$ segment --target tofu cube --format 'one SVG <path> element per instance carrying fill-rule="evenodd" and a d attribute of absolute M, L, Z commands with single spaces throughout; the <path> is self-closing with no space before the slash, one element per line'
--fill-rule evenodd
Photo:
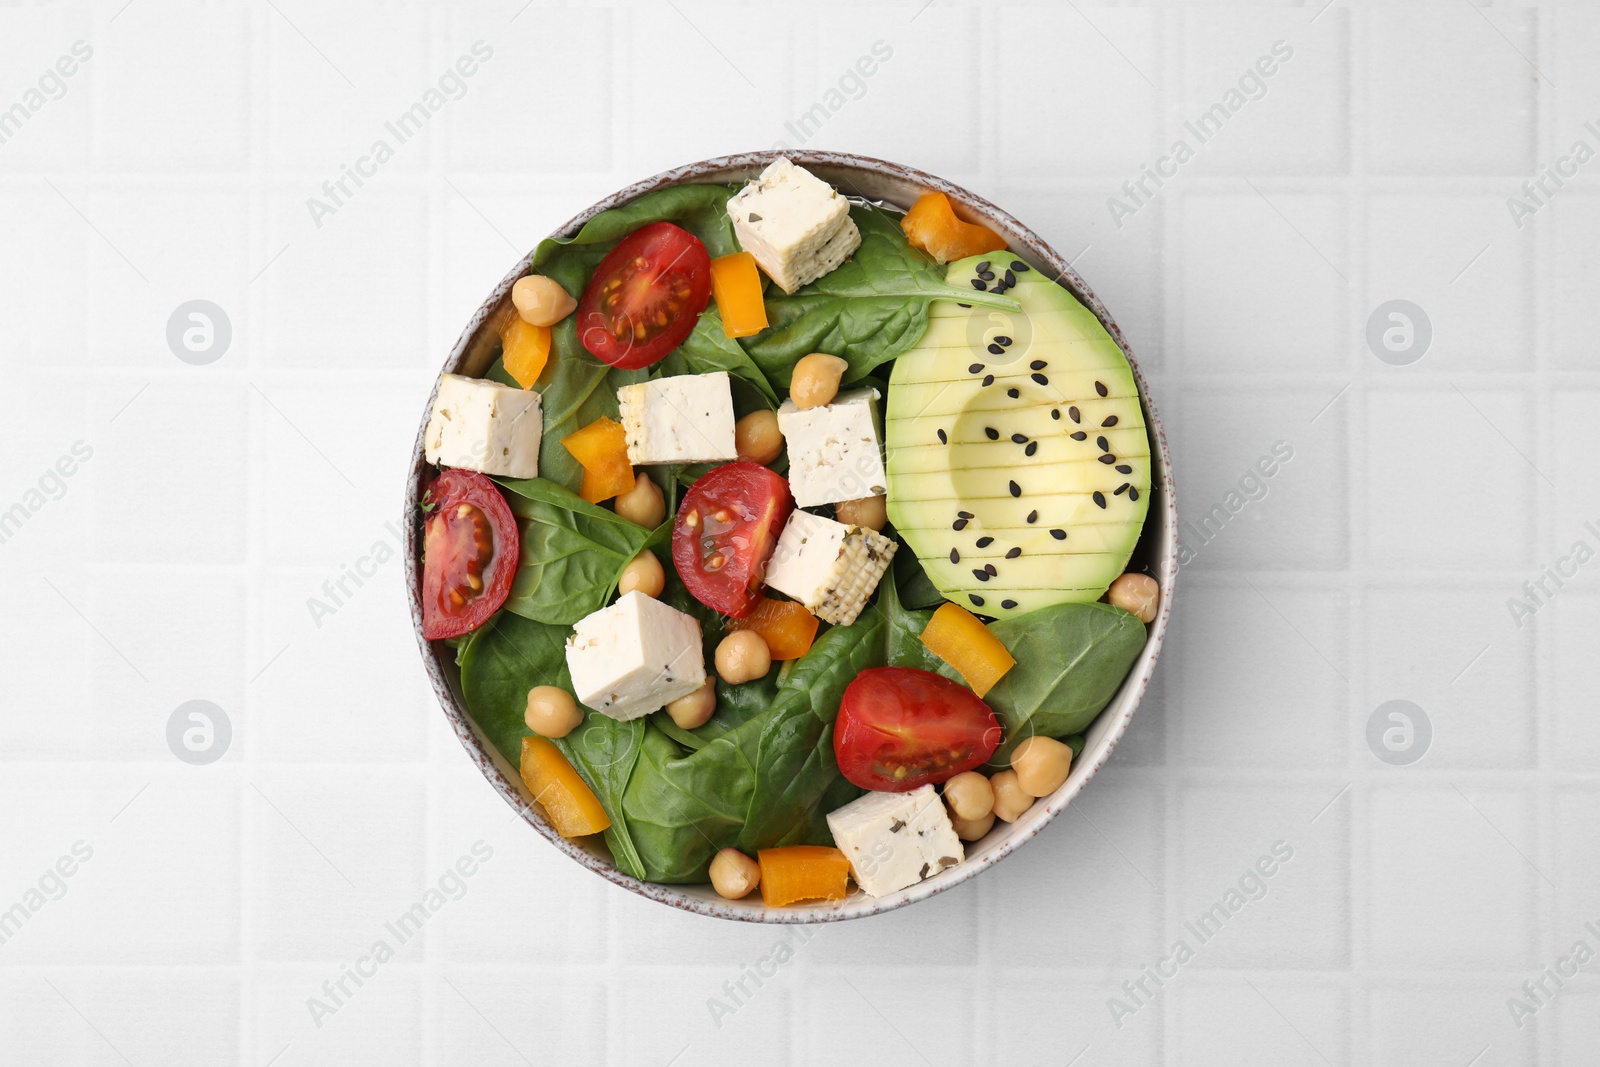
<path fill-rule="evenodd" d="M 766 570 L 766 584 L 803 604 L 810 612 L 835 625 L 847 625 L 854 622 L 881 580 L 897 548 L 896 542 L 864 527 L 848 525 L 798 509 L 790 515 Z"/>
<path fill-rule="evenodd" d="M 451 374 L 442 374 L 425 434 L 425 459 L 438 466 L 464 468 L 491 475 L 521 479 L 537 477 L 542 430 L 541 394 L 488 381 Z"/>
<path fill-rule="evenodd" d="M 700 625 L 696 619 L 635 589 L 623 595 L 616 602 L 579 620 L 567 641 L 565 655 L 575 695 L 580 703 L 622 722 L 641 717 L 699 689 L 706 680 Z"/>
<path fill-rule="evenodd" d="M 848 215 L 849 203 L 830 185 L 781 156 L 728 201 L 727 209 L 742 249 L 751 252 L 760 266 L 788 294 L 839 266 L 861 244 L 860 232 Z"/>
<path fill-rule="evenodd" d="M 639 465 L 729 461 L 737 458 L 734 416 L 729 375 L 724 370 L 705 374 L 670 376 L 619 388 L 617 392 L 630 462 Z"/>
<path fill-rule="evenodd" d="M 790 464 L 788 476 L 793 497 L 801 508 L 885 494 L 886 478 L 875 401 L 880 397 L 876 389 L 868 388 L 839 394 L 831 404 L 807 409 L 797 408 L 792 401 L 785 401 L 776 415 L 787 445 Z"/>
<path fill-rule="evenodd" d="M 870 792 L 828 815 L 827 822 L 836 844 L 849 860 L 858 886 L 875 898 L 900 890 L 965 860 L 964 850 L 941 799 L 932 784 L 904 793 Z"/>

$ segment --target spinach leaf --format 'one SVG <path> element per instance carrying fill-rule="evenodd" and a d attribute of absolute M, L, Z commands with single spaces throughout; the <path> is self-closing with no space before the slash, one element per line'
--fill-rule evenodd
<path fill-rule="evenodd" d="M 556 685 L 570 690 L 571 684 L 564 651 L 567 629 L 502 612 L 471 634 L 460 658 L 462 692 L 474 719 L 491 742 L 515 767 L 520 765 L 521 738 L 529 734 L 524 718 L 528 690 L 537 685 Z M 611 798 L 619 796 L 637 760 L 644 729 L 643 720 L 622 723 L 590 710 L 578 731 L 555 741 L 600 799 L 613 823 L 604 836 L 620 869 L 639 877 L 643 871 L 626 822 Z"/>
<path fill-rule="evenodd" d="M 1117 692 L 1148 637 L 1145 627 L 1134 615 L 1103 603 L 1057 605 L 991 623 L 989 628 L 1007 647 L 1018 662 L 984 697 L 1001 721 L 1007 736 L 989 766 L 1006 766 L 1012 749 L 1024 738 L 1034 735 L 1062 738 L 1084 731 Z M 941 673 L 956 676 L 947 666 Z"/>
<path fill-rule="evenodd" d="M 902 544 L 894 560 L 893 569 L 900 598 L 907 607 L 915 609 L 936 608 L 947 599 L 932 583 L 920 561 L 907 545 Z"/>
<path fill-rule="evenodd" d="M 562 439 L 602 417 L 619 419 L 619 407 L 616 394 L 618 387 L 643 381 L 647 377 L 644 370 L 619 370 L 598 361 L 584 349 L 577 339 L 573 315 L 552 327 L 551 357 L 535 386 L 541 394 L 543 426 L 539 460 L 540 477 L 575 492 L 581 484 L 583 468 L 562 443 Z M 492 378 L 504 371 L 498 359 L 489 373 Z"/>
<path fill-rule="evenodd" d="M 727 336 L 717 307 L 712 303 L 701 314 L 694 329 L 684 341 L 655 366 L 655 377 L 726 371 L 734 378 L 755 388 L 770 408 L 776 408 L 779 402 L 777 394 L 764 373 L 737 341 Z"/>
<path fill-rule="evenodd" d="M 914 346 L 927 330 L 930 302 L 941 299 L 1016 311 L 1020 306 L 1011 298 L 945 284 L 945 269 L 907 242 L 895 216 L 871 206 L 852 206 L 851 214 L 862 234 L 862 243 L 852 258 L 835 270 L 790 295 L 774 290 L 765 300 L 770 327 L 744 342 L 744 346 L 772 382 L 787 389 L 792 367 L 801 356 L 816 350 L 838 355 L 850 364 L 843 381 L 852 384 Z"/>
<path fill-rule="evenodd" d="M 895 576 L 892 569 L 881 582 L 879 600 L 885 614 L 884 646 L 884 664 L 891 666 L 910 667 L 937 672 L 944 666 L 943 661 L 922 642 L 921 635 L 933 615 L 931 610 L 909 610 L 902 605 Z M 902 546 L 901 553 L 909 551 Z"/>
<path fill-rule="evenodd" d="M 543 478 L 500 481 L 513 512 L 523 520 L 521 562 L 505 609 L 538 622 L 569 625 L 606 605 L 626 564 L 648 543 L 665 535 L 665 528 L 650 532 L 596 505 Z"/>

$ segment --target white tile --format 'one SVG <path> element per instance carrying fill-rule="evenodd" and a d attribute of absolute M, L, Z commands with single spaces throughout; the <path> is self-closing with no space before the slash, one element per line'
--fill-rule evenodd
<path fill-rule="evenodd" d="M 1535 303 L 1529 260 L 1531 245 L 1525 238 L 1506 235 L 1504 199 L 1499 195 L 1455 196 L 1434 192 L 1422 197 L 1414 194 L 1370 197 L 1367 208 L 1367 247 L 1372 250 L 1367 267 L 1365 314 L 1394 299 L 1406 299 L 1422 307 L 1431 325 L 1432 340 L 1417 369 L 1453 373 L 1461 370 L 1527 372 L 1535 368 L 1531 313 Z M 1364 367 L 1385 370 L 1366 350 L 1362 352 Z M 1386 371 L 1387 378 L 1406 373 L 1398 368 Z M 1365 321 L 1358 325 L 1357 337 L 1365 338 Z"/>
<path fill-rule="evenodd" d="M 1464 19 L 1450 6 L 1429 5 L 1415 8 L 1381 8 L 1365 13 L 1365 148 L 1368 169 L 1376 173 L 1437 175 L 1454 174 L 1524 174 L 1529 165 L 1534 142 L 1536 75 L 1528 60 L 1537 63 L 1537 14 L 1529 8 L 1484 13 L 1484 18 Z"/>
<path fill-rule="evenodd" d="M 1527 860 L 1537 851 L 1529 823 L 1533 812 L 1531 800 L 1521 792 L 1466 783 L 1460 792 L 1448 785 L 1428 786 L 1406 783 L 1395 770 L 1395 785 L 1372 790 L 1367 799 L 1368 874 L 1367 957 L 1379 967 L 1405 968 L 1424 958 L 1438 968 L 1519 969 L 1524 966 L 1539 875 Z"/>
<path fill-rule="evenodd" d="M 1466 1063 L 1478 1056 L 1478 1067 L 1510 1067 L 1534 1062 L 1539 1023 L 1517 1031 L 1504 1004 L 1517 985 L 1499 974 L 1476 978 L 1424 979 L 1404 984 L 1383 982 L 1369 991 L 1372 1063 L 1396 1063 L 1440 1061 Z"/>
<path fill-rule="evenodd" d="M 1600 723 L 1588 711 L 1596 684 L 1600 682 L 1600 664 L 1592 654 L 1592 636 L 1600 622 L 1600 597 L 1596 597 L 1591 578 L 1589 588 L 1561 591 L 1559 598 L 1547 602 L 1532 621 L 1525 620 L 1524 629 L 1506 643 L 1523 643 L 1537 639 L 1548 646 L 1552 670 L 1548 710 L 1552 726 L 1552 747 L 1556 764 L 1565 770 L 1588 773 L 1600 756 Z"/>
<path fill-rule="evenodd" d="M 1173 617 L 1174 629 L 1184 628 L 1175 684 L 1181 688 L 1181 712 L 1175 717 L 1183 736 L 1186 763 L 1253 766 L 1268 752 L 1276 764 L 1294 767 L 1331 767 L 1345 764 L 1348 691 L 1349 658 L 1343 644 L 1345 607 L 1336 595 L 1296 588 L 1259 576 L 1253 579 L 1256 589 L 1185 582 Z"/>
<path fill-rule="evenodd" d="M 69 307 L 80 306 L 86 290 L 88 242 L 100 240 L 58 195 L 41 182 L 36 188 L 6 190 L 8 209 L 7 227 L 12 239 L 0 243 L 0 268 L 9 283 L 0 289 L 0 314 L 6 324 L 6 344 L 0 348 L 0 367 L 9 372 L 81 365 L 89 361 L 85 349 L 86 326 L 84 314 L 63 314 Z M 21 143 L 19 138 L 3 146 L 7 154 Z M 130 272 L 127 277 L 137 286 L 138 280 Z"/>
<path fill-rule="evenodd" d="M 1590 296 L 1600 281 L 1600 268 L 1582 235 L 1593 232 L 1600 223 L 1600 198 L 1569 187 L 1533 218 L 1524 220 L 1524 229 L 1515 236 L 1518 241 L 1527 241 L 1527 235 L 1538 234 L 1553 250 L 1546 299 L 1551 309 L 1552 327 L 1549 348 L 1539 355 L 1550 365 L 1564 370 L 1589 371 L 1596 367 L 1593 339 L 1600 328 L 1600 314 Z"/>
<path fill-rule="evenodd" d="M 1179 1063 L 1189 1067 L 1225 1062 L 1236 1067 L 1314 1067 L 1319 1064 L 1349 1062 L 1349 1041 L 1353 1021 L 1347 992 L 1335 986 L 1264 976 L 1249 984 L 1231 979 L 1201 978 L 1184 982 L 1176 994 Z"/>
<path fill-rule="evenodd" d="M 372 946 L 366 946 L 344 963 L 329 962 L 318 966 L 275 967 L 264 971 L 255 981 L 251 1003 L 252 1061 L 265 1064 L 277 1056 L 301 1056 L 310 1062 L 343 1063 L 378 1062 L 397 1065 L 419 1065 L 425 1062 L 423 1038 L 425 1020 L 423 980 L 416 965 L 397 957 L 379 965 L 374 954 L 364 968 L 373 974 L 359 985 L 346 976 L 345 967 L 356 965 Z M 345 992 L 329 993 L 325 986 L 343 978 Z"/>
<path fill-rule="evenodd" d="M 758 982 L 739 965 L 678 967 L 665 982 L 659 970 L 620 969 L 615 1005 L 607 1016 L 629 1019 L 628 1025 L 611 1029 L 607 1051 L 617 1063 L 669 1063 L 674 1056 L 692 1057 L 693 1062 L 726 1063 L 750 1061 L 784 1067 L 791 1062 L 796 1015 L 791 1004 L 800 985 L 792 957 L 785 964 L 767 955 L 747 961 L 753 966 L 759 963 L 769 973 Z M 733 984 L 744 980 L 743 990 Z"/>
<path fill-rule="evenodd" d="M 21 970 L 0 980 L 0 1023 L 6 1030 L 8 1064 L 111 1063 L 159 1063 L 182 1067 L 197 1067 L 231 1061 L 238 1053 L 240 988 L 237 976 L 219 969 L 184 971 L 136 968 L 97 972 L 84 970 L 45 972 Z"/>
<path fill-rule="evenodd" d="M 807 1043 L 811 1053 L 806 1062 L 823 1062 L 830 1051 L 842 1045 L 859 1049 L 870 1049 L 873 1061 L 889 1067 L 907 1067 L 934 1062 L 956 1065 L 990 1061 L 987 1054 L 980 1057 L 972 1042 L 976 1013 L 975 996 L 960 981 L 965 972 L 880 966 L 871 970 L 857 969 L 827 970 L 808 976 L 806 1008 L 810 1016 L 830 1019 L 829 1034 L 810 1033 Z"/>
<path fill-rule="evenodd" d="M 1560 889 L 1554 943 L 1563 947 L 1574 937 L 1583 936 L 1580 926 L 1593 920 L 1600 927 L 1600 915 L 1593 903 L 1600 891 L 1600 861 L 1589 846 L 1600 827 L 1600 810 L 1595 792 L 1588 784 L 1558 787 L 1553 802 L 1553 826 L 1552 843 L 1554 857 L 1547 873 Z"/>
<path fill-rule="evenodd" d="M 1181 193 L 1179 236 L 1183 265 L 1174 283 L 1179 287 L 1177 336 L 1190 362 L 1218 370 L 1250 372 L 1329 370 L 1341 365 L 1347 346 L 1340 342 L 1345 290 L 1344 204 L 1338 196 L 1295 192 L 1268 182 L 1258 194 L 1247 189 L 1239 194 Z"/>
<path fill-rule="evenodd" d="M 1517 566 L 1528 560 L 1533 524 L 1534 487 L 1539 477 L 1523 455 L 1533 456 L 1534 440 L 1528 424 L 1526 397 L 1516 392 L 1446 388 L 1424 392 L 1408 389 L 1370 395 L 1367 401 L 1366 490 L 1358 506 L 1366 509 L 1368 561 L 1390 567 L 1457 569 Z"/>
<path fill-rule="evenodd" d="M 1182 939 L 1193 953 L 1192 967 L 1197 972 L 1239 968 L 1328 969 L 1345 966 L 1349 958 L 1348 799 L 1331 805 L 1312 823 L 1339 787 L 1308 783 L 1294 787 L 1235 785 L 1184 785 L 1178 814 L 1179 864 L 1173 895 L 1181 921 L 1173 937 Z"/>
<path fill-rule="evenodd" d="M 1298 8 L 1189 11 L 1184 24 L 1184 71 L 1182 115 L 1189 125 L 1174 127 L 1173 134 L 1201 152 L 1216 171 L 1243 175 L 1343 173 L 1348 163 L 1349 80 L 1348 17 L 1342 9 L 1325 12 L 1308 32 L 1305 13 Z"/>
<path fill-rule="evenodd" d="M 1060 1067 L 1078 1055 L 1080 1064 L 1113 1063 L 1130 1067 L 1162 1067 L 1163 1026 L 1172 1012 L 1171 988 L 1158 989 L 1154 998 L 1136 1003 L 1120 985 L 1138 974 L 1114 972 L 1102 976 L 1081 977 L 1053 968 L 1004 967 L 996 973 L 990 995 L 992 1045 L 984 1048 L 978 1062 L 1015 1064 L 1030 1067 Z"/>
<path fill-rule="evenodd" d="M 523 967 L 450 967 L 443 970 L 430 996 L 439 1007 L 439 1023 L 434 1041 L 435 1062 L 471 1062 L 481 1064 L 547 1063 L 551 1062 L 606 1063 L 611 1031 L 607 1017 L 608 988 L 599 971 L 581 976 L 569 968 L 555 973 L 541 962 L 530 961 Z"/>
<path fill-rule="evenodd" d="M 1496 589 L 1453 589 L 1421 584 L 1413 586 L 1383 586 L 1366 592 L 1363 614 L 1368 701 L 1361 718 L 1388 700 L 1403 699 L 1417 704 L 1429 715 L 1433 735 L 1426 757 L 1429 767 L 1529 767 L 1535 758 L 1537 709 L 1534 702 L 1530 642 L 1508 636 L 1502 592 Z"/>
<path fill-rule="evenodd" d="M 0 136 L 8 169 L 78 167 L 89 161 L 90 101 L 93 95 L 96 49 L 91 15 L 84 9 L 14 8 L 6 13 L 7 31 L 0 43 L 0 99 L 4 99 L 9 118 L 0 128 Z M 20 113 L 13 109 L 14 103 L 23 106 Z"/>
<path fill-rule="evenodd" d="M 248 136 L 251 101 L 248 91 L 250 14 L 246 11 L 189 2 L 125 12 L 115 26 L 115 42 L 102 38 L 92 63 L 94 76 L 93 126 L 96 161 L 103 166 L 137 170 L 238 169 L 248 164 Z"/>

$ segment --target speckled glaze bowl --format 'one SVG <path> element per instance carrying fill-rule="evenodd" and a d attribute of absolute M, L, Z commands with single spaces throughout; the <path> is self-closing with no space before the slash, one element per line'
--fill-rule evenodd
<path fill-rule="evenodd" d="M 1152 493 L 1147 522 L 1130 568 L 1142 568 L 1159 580 L 1162 594 L 1159 616 L 1149 628 L 1147 643 L 1115 697 L 1088 730 L 1086 745 L 1064 785 L 1009 826 L 1000 821 L 983 840 L 967 845 L 967 861 L 895 894 L 875 899 L 857 890 L 841 902 L 768 909 L 757 894 L 743 901 L 727 901 L 708 886 L 672 886 L 641 882 L 619 871 L 599 840 L 565 840 L 555 832 L 521 780 L 518 769 L 501 756 L 475 724 L 463 698 L 451 648 L 422 639 L 420 537 L 417 506 L 429 475 L 423 456 L 423 434 L 432 400 L 423 406 L 404 498 L 408 599 L 424 665 L 444 711 L 466 751 L 495 789 L 532 827 L 566 855 L 607 880 L 654 901 L 699 914 L 747 922 L 808 923 L 845 920 L 883 913 L 948 890 L 983 872 L 1033 838 L 1073 800 L 1102 767 L 1126 729 L 1150 681 L 1169 620 L 1177 570 L 1177 525 L 1172 473 L 1165 434 L 1150 397 L 1146 381 L 1117 324 L 1085 282 L 1054 249 L 1005 211 L 946 180 L 902 165 L 845 153 L 799 150 L 782 153 L 849 195 L 905 208 L 927 191 L 944 191 L 964 215 L 1004 235 L 1014 253 L 1061 282 L 1094 313 L 1131 360 L 1151 437 Z M 570 219 L 550 236 L 572 236 L 593 216 L 661 188 L 685 183 L 745 181 L 757 175 L 778 153 L 768 151 L 715 158 L 675 168 L 618 191 Z M 507 313 L 512 284 L 531 267 L 532 250 L 489 293 L 446 358 L 441 371 L 481 377 L 497 354 L 498 337 L 491 324 Z"/>

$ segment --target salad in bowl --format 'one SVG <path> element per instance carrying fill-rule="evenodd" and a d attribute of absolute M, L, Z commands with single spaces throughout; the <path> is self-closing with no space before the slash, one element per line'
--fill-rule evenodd
<path fill-rule="evenodd" d="M 775 922 L 846 918 L 904 904 L 963 880 L 1037 832 L 1103 762 L 1139 700 L 1164 631 L 1173 576 L 1170 471 L 1149 400 L 1109 317 L 1055 253 L 1008 216 L 939 179 L 881 162 L 822 153 L 758 154 L 712 161 L 625 191 L 544 241 L 482 308 L 439 381 L 421 431 L 410 501 L 411 608 L 435 684 L 468 750 L 530 822 L 581 862 L 638 892 L 710 914 Z"/>

